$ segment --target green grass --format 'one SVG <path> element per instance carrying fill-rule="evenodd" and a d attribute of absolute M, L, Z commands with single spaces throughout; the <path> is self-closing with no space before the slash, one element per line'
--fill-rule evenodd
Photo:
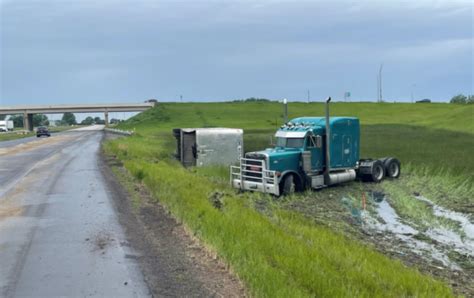
<path fill-rule="evenodd" d="M 474 166 L 474 160 L 471 156 L 474 145 L 474 105 L 433 104 L 425 105 L 418 104 L 336 103 L 331 105 L 331 114 L 339 116 L 344 115 L 361 117 L 361 157 L 371 157 L 396 156 L 405 164 L 427 167 L 436 172 L 447 170 L 459 174 L 469 176 Z M 270 139 L 279 125 L 281 117 L 281 105 L 274 103 L 191 103 L 187 104 L 170 103 L 162 104 L 155 108 L 139 115 L 120 125 L 122 129 L 135 129 L 142 136 L 170 139 L 168 150 L 173 150 L 174 143 L 171 133 L 171 128 L 184 127 L 221 126 L 243 128 L 245 151 L 258 150 L 270 146 Z M 314 116 L 323 115 L 323 104 L 290 103 L 290 118 L 308 115 Z"/>
<path fill-rule="evenodd" d="M 121 127 L 136 128 L 144 132 L 149 130 L 153 131 L 163 128 L 216 126 L 235 127 L 241 127 L 249 130 L 262 129 L 274 131 L 282 123 L 282 104 L 274 103 L 163 103 L 157 107 L 139 115 L 120 125 Z M 331 108 L 331 115 L 340 116 L 355 116 L 360 118 L 362 125 L 385 124 L 397 124 L 419 126 L 435 129 L 474 133 L 474 105 L 430 104 L 424 105 L 399 103 L 395 104 L 383 103 L 332 103 Z M 324 105 L 320 103 L 289 103 L 289 118 L 304 116 L 324 116 Z M 155 126 L 149 126 L 152 121 Z"/>
<path fill-rule="evenodd" d="M 151 163 L 147 158 L 137 159 L 124 152 L 132 147 L 121 146 L 120 140 L 105 144 L 106 153 L 117 155 L 125 161 L 125 167 L 138 179 L 146 184 L 156 199 L 166 206 L 176 217 L 182 221 L 201 239 L 213 248 L 226 260 L 249 287 L 252 294 L 261 297 L 290 297 L 313 296 L 338 297 L 369 296 L 451 296 L 450 290 L 445 285 L 382 255 L 359 243 L 343 236 L 324 226 L 316 225 L 299 214 L 275 209 L 270 218 L 259 213 L 253 207 L 251 196 L 261 195 L 249 193 L 239 196 L 230 191 L 224 191 L 220 199 L 222 203 L 222 209 L 215 209 L 210 199 L 216 191 L 222 191 L 204 175 L 197 175 L 179 166 L 178 162 L 167 160 Z M 126 143 L 133 142 L 129 138 Z"/>
<path fill-rule="evenodd" d="M 323 223 L 324 217 L 314 219 L 284 207 L 284 203 L 266 205 L 266 212 L 257 211 L 256 204 L 272 199 L 262 194 L 246 193 L 238 196 L 228 185 L 228 169 L 224 167 L 207 167 L 185 170 L 172 157 L 176 145 L 171 133 L 171 128 L 218 126 L 244 128 L 245 151 L 258 150 L 269 146 L 270 138 L 280 123 L 282 106 L 275 103 L 169 103 L 162 104 L 119 125 L 120 129 L 136 129 L 136 136 L 107 142 L 104 146 L 106 152 L 117 156 L 137 179 L 145 183 L 156 199 L 165 205 L 201 239 L 216 250 L 234 269 L 255 296 L 448 296 L 452 293 L 445 285 L 376 252 L 357 241 L 349 239 L 332 226 Z M 466 188 L 473 180 L 470 176 L 474 163 L 470 150 L 474 147 L 474 107 L 466 105 L 432 104 L 428 105 L 357 103 L 336 103 L 331 106 L 332 115 L 359 116 L 362 124 L 361 156 L 381 157 L 390 155 L 398 157 L 402 162 L 404 176 L 414 179 L 400 179 L 393 200 L 401 206 L 403 197 L 409 198 L 411 192 L 420 191 L 441 204 L 454 194 L 460 198 L 457 205 L 470 204 L 472 189 Z M 290 103 L 290 117 L 323 115 L 323 104 Z M 410 201 L 404 214 L 408 217 L 425 216 L 433 222 L 428 210 L 420 215 L 418 206 Z M 220 210 L 212 207 L 216 196 L 223 206 Z M 358 184 L 354 182 L 355 190 L 360 191 Z M 351 185 L 342 188 L 350 192 Z M 329 191 L 338 193 L 341 189 L 333 189 Z"/>
<path fill-rule="evenodd" d="M 5 141 L 17 139 L 34 136 L 35 134 L 32 132 L 28 133 L 20 133 L 22 134 L 16 133 L 0 133 L 0 141 Z"/>

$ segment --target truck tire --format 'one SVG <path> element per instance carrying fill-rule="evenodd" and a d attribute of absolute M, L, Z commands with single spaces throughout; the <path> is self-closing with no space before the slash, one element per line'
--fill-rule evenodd
<path fill-rule="evenodd" d="M 294 176 L 291 174 L 287 174 L 289 175 L 286 175 L 280 185 L 280 193 L 284 196 L 294 194 L 296 189 L 296 185 L 294 180 Z"/>
<path fill-rule="evenodd" d="M 363 168 L 363 172 L 359 173 L 360 177 L 363 181 L 369 182 L 373 182 L 378 183 L 382 181 L 385 175 L 385 170 L 383 164 L 380 160 L 375 160 L 371 161 L 365 161 L 367 162 Z"/>
<path fill-rule="evenodd" d="M 386 177 L 393 178 L 398 178 L 400 175 L 401 169 L 401 165 L 399 160 L 395 158 L 390 157 L 390 158 L 385 159 L 383 163 Z"/>

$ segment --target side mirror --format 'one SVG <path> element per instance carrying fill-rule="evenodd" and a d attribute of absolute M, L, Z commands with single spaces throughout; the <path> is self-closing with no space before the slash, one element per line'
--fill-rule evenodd
<path fill-rule="evenodd" d="M 270 138 L 270 144 L 271 146 L 275 146 L 274 138 L 275 137 L 271 135 Z"/>

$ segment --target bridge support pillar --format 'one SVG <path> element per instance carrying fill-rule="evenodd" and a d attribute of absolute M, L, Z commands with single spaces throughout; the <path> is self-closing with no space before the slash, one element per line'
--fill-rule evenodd
<path fill-rule="evenodd" d="M 24 112 L 23 117 L 24 130 L 31 131 L 33 131 L 33 114 L 30 114 L 26 112 Z"/>
<path fill-rule="evenodd" d="M 108 111 L 106 111 L 104 112 L 105 126 L 108 127 L 109 125 L 109 116 Z"/>

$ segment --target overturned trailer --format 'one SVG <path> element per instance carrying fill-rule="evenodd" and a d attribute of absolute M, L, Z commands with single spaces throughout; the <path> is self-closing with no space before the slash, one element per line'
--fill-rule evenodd
<path fill-rule="evenodd" d="M 172 130 L 177 142 L 175 157 L 186 167 L 213 165 L 225 165 L 227 166 L 238 163 L 243 156 L 243 130 L 231 128 L 178 128 Z"/>

